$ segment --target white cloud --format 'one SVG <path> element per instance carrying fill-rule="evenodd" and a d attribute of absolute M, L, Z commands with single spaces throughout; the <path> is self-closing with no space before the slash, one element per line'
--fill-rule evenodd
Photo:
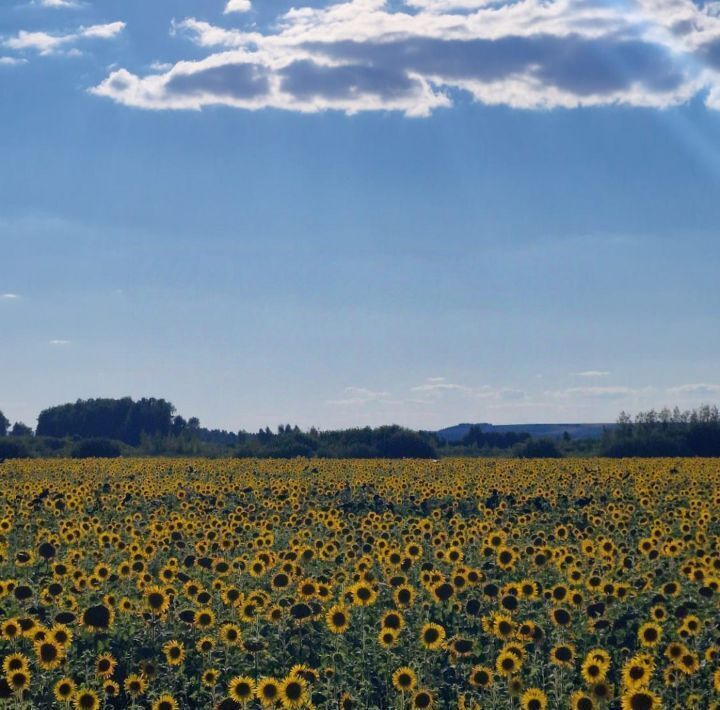
<path fill-rule="evenodd" d="M 375 402 L 387 400 L 390 396 L 390 392 L 378 391 L 362 387 L 350 386 L 343 389 L 343 398 L 327 400 L 328 404 L 343 406 L 353 406 L 364 405 Z"/>
<path fill-rule="evenodd" d="M 508 387 L 494 387 L 489 385 L 473 386 L 447 382 L 445 377 L 433 377 L 427 379 L 425 383 L 411 387 L 410 392 L 417 393 L 421 396 L 425 396 L 424 402 L 435 401 L 445 395 L 460 394 L 464 400 L 494 400 L 504 402 L 524 400 L 527 396 L 525 391 Z"/>
<path fill-rule="evenodd" d="M 224 14 L 235 13 L 244 13 L 249 11 L 252 9 L 252 5 L 251 0 L 228 0 L 227 4 L 224 11 Z"/>
<path fill-rule="evenodd" d="M 269 107 L 303 112 L 395 110 L 410 116 L 425 116 L 439 108 L 452 106 L 458 93 L 466 93 L 479 102 L 528 109 L 606 105 L 665 107 L 680 104 L 700 94 L 710 107 L 720 107 L 720 2 L 695 3 L 691 0 L 627 0 L 623 3 L 587 0 L 406 0 L 404 5 L 383 0 L 348 0 L 319 7 L 298 6 L 281 15 L 267 32 L 222 27 L 192 18 L 173 25 L 173 32 L 209 51 L 204 59 L 179 62 L 163 73 L 139 76 L 121 67 L 92 90 L 119 103 L 149 109 L 197 109 L 216 104 L 251 110 Z M 231 0 L 225 9 L 248 6 L 247 0 Z"/>
<path fill-rule="evenodd" d="M 21 65 L 27 63 L 27 59 L 8 56 L 0 56 L 0 65 L 11 66 Z"/>
<path fill-rule="evenodd" d="M 695 384 L 686 384 L 668 388 L 668 393 L 677 396 L 683 396 L 700 397 L 704 396 L 711 397 L 716 397 L 720 395 L 720 384 L 693 383 Z"/>
<path fill-rule="evenodd" d="M 577 387 L 554 391 L 546 393 L 551 396 L 559 399 L 578 398 L 619 399 L 633 395 L 638 392 L 631 388 L 623 386 L 591 386 L 589 387 Z"/>
<path fill-rule="evenodd" d="M 80 3 L 75 0 L 39 0 L 39 4 L 44 7 L 51 8 L 76 8 L 80 6 Z"/>
<path fill-rule="evenodd" d="M 13 293 L 2 293 L 4 294 L 0 295 L 0 300 L 16 300 L 20 297 L 17 294 Z"/>
<path fill-rule="evenodd" d="M 432 380 L 422 384 L 411 388 L 411 391 L 416 392 L 430 392 L 453 391 L 468 391 L 471 389 L 463 385 L 438 381 L 432 381 Z"/>
<path fill-rule="evenodd" d="M 150 64 L 149 68 L 154 72 L 160 73 L 165 72 L 171 69 L 173 65 L 170 63 L 166 63 L 157 61 Z"/>
<path fill-rule="evenodd" d="M 591 378 L 600 378 L 609 376 L 610 372 L 606 371 L 594 370 L 587 370 L 580 372 L 574 373 L 576 377 Z"/>
<path fill-rule="evenodd" d="M 72 342 L 71 341 L 63 339 L 53 339 L 49 341 L 49 344 L 55 346 L 63 346 L 68 345 Z"/>
<path fill-rule="evenodd" d="M 21 29 L 15 36 L 6 39 L 1 43 L 6 47 L 17 51 L 32 50 L 42 55 L 48 55 L 58 52 L 67 46 L 79 41 L 89 39 L 101 39 L 105 40 L 113 38 L 123 31 L 126 25 L 124 22 L 118 22 L 82 27 L 77 31 L 67 34 L 52 34 L 45 32 L 29 32 Z"/>

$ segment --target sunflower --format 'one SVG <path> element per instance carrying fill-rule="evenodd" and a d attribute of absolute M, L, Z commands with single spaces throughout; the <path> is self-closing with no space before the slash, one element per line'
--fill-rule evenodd
<path fill-rule="evenodd" d="M 503 545 L 497 548 L 496 557 L 496 562 L 499 567 L 505 571 L 509 571 L 513 569 L 518 558 L 517 554 L 513 549 Z"/>
<path fill-rule="evenodd" d="M 22 635 L 22 629 L 17 619 L 11 618 L 4 621 L 0 627 L 0 632 L 2 633 L 2 637 L 9 640 L 13 640 Z"/>
<path fill-rule="evenodd" d="M 56 642 L 52 640 L 45 640 L 43 641 L 37 641 L 34 646 L 34 650 L 37 658 L 38 665 L 44 670 L 51 670 L 56 668 L 60 665 L 64 658 L 65 654 L 64 648 Z"/>
<path fill-rule="evenodd" d="M 289 676 L 281 683 L 279 690 L 279 695 L 282 707 L 288 710 L 302 707 L 308 704 L 310 698 L 305 680 L 299 677 Z"/>
<path fill-rule="evenodd" d="M 143 695 L 146 689 L 146 681 L 143 675 L 133 673 L 128 675 L 124 683 L 124 690 L 134 699 Z"/>
<path fill-rule="evenodd" d="M 547 706 L 547 696 L 543 691 L 537 688 L 529 688 L 521 695 L 521 706 L 523 710 L 544 710 Z"/>
<path fill-rule="evenodd" d="M 6 680 L 11 689 L 16 693 L 20 693 L 28 688 L 31 682 L 32 676 L 31 672 L 27 669 L 20 669 L 9 672 L 6 676 Z"/>
<path fill-rule="evenodd" d="M 241 641 L 241 630 L 237 625 L 230 623 L 224 623 L 219 630 L 219 638 L 227 645 L 235 645 Z"/>
<path fill-rule="evenodd" d="M 685 675 L 691 675 L 697 672 L 700 666 L 700 660 L 697 653 L 691 651 L 687 651 L 677 660 L 676 665 Z"/>
<path fill-rule="evenodd" d="M 327 626 L 332 633 L 337 634 L 342 634 L 346 632 L 350 625 L 350 616 L 348 608 L 341 604 L 334 604 L 327 612 L 325 617 Z"/>
<path fill-rule="evenodd" d="M 103 653 L 96 659 L 95 666 L 96 674 L 103 679 L 111 677 L 113 674 L 117 665 L 117 661 L 111 653 Z"/>
<path fill-rule="evenodd" d="M 166 693 L 157 698 L 153 703 L 150 710 L 179 710 L 179 704 L 172 695 Z"/>
<path fill-rule="evenodd" d="M 406 584 L 403 584 L 393 590 L 393 600 L 398 608 L 407 608 L 412 607 L 415 599 L 415 592 L 414 588 Z"/>
<path fill-rule="evenodd" d="M 507 677 L 511 676 L 517 672 L 521 665 L 521 661 L 515 653 L 505 650 L 499 654 L 496 660 L 496 668 L 498 673 Z"/>
<path fill-rule="evenodd" d="M 211 652 L 215 648 L 216 642 L 212 637 L 208 636 L 202 636 L 197 642 L 195 646 L 196 650 L 200 653 L 206 654 Z"/>
<path fill-rule="evenodd" d="M 115 615 L 112 607 L 105 604 L 99 604 L 90 607 L 85 610 L 82 616 L 83 625 L 90 631 L 101 633 L 107 631 L 113 624 Z"/>
<path fill-rule="evenodd" d="M 552 623 L 556 626 L 564 627 L 570 625 L 572 619 L 569 611 L 563 607 L 559 607 L 552 610 L 551 615 L 550 615 Z"/>
<path fill-rule="evenodd" d="M 684 618 L 682 623 L 678 629 L 678 635 L 684 638 L 686 638 L 698 635 L 702 629 L 702 623 L 698 617 L 694 615 L 689 615 Z"/>
<path fill-rule="evenodd" d="M 384 613 L 381 619 L 381 627 L 398 631 L 402 630 L 406 624 L 403 616 L 399 612 L 391 610 Z"/>
<path fill-rule="evenodd" d="M 595 710 L 596 706 L 592 697 L 583 691 L 577 691 L 571 696 L 570 705 L 570 710 Z"/>
<path fill-rule="evenodd" d="M 370 585 L 363 581 L 361 581 L 351 587 L 350 589 L 353 605 L 365 607 L 374 604 L 377 598 L 377 591 Z"/>
<path fill-rule="evenodd" d="M 255 683 L 252 678 L 245 676 L 236 676 L 229 681 L 228 688 L 228 695 L 237 702 L 243 704 L 251 700 L 255 694 Z"/>
<path fill-rule="evenodd" d="M 455 659 L 467 657 L 473 652 L 473 640 L 463 637 L 455 637 L 446 644 L 446 647 Z"/>
<path fill-rule="evenodd" d="M 469 682 L 474 687 L 483 689 L 492 686 L 494 673 L 492 669 L 486 666 L 480 665 L 474 665 L 470 672 Z"/>
<path fill-rule="evenodd" d="M 614 689 L 612 685 L 603 680 L 599 682 L 592 684 L 590 688 L 590 693 L 594 699 L 601 703 L 606 703 L 613 697 Z"/>
<path fill-rule="evenodd" d="M 143 594 L 145 606 L 150 613 L 156 616 L 162 616 L 168 611 L 170 603 L 170 599 L 165 589 L 158 585 L 153 585 L 146 588 Z"/>
<path fill-rule="evenodd" d="M 381 647 L 388 649 L 396 645 L 399 637 L 399 632 L 395 631 L 391 629 L 381 629 L 378 634 L 378 642 Z"/>
<path fill-rule="evenodd" d="M 639 627 L 638 633 L 638 639 L 642 647 L 650 648 L 655 646 L 660 642 L 662 635 L 662 629 L 659 624 L 652 622 L 648 622 Z"/>
<path fill-rule="evenodd" d="M 659 697 L 653 692 L 647 689 L 631 689 L 622 695 L 622 710 L 655 710 L 662 707 Z"/>
<path fill-rule="evenodd" d="M 115 681 L 110 679 L 103 680 L 103 691 L 106 698 L 116 698 L 120 696 L 121 690 L 119 683 Z"/>
<path fill-rule="evenodd" d="M 67 703 L 71 701 L 76 691 L 76 684 L 72 679 L 65 677 L 56 682 L 53 687 L 53 695 L 57 701 Z"/>
<path fill-rule="evenodd" d="M 163 650 L 167 663 L 172 666 L 177 666 L 182 664 L 185 658 L 185 649 L 183 644 L 176 640 L 170 640 L 163 645 Z"/>
<path fill-rule="evenodd" d="M 86 688 L 80 688 L 75 693 L 73 700 L 73 705 L 76 710 L 98 710 L 101 706 L 100 698 L 94 690 Z"/>
<path fill-rule="evenodd" d="M 441 648 L 446 637 L 446 632 L 444 627 L 435 623 L 426 623 L 422 628 L 420 632 L 420 640 L 423 646 L 429 650 L 435 650 Z"/>
<path fill-rule="evenodd" d="M 583 662 L 581 668 L 581 673 L 584 681 L 588 684 L 596 683 L 604 680 L 608 671 L 608 667 L 606 664 L 602 663 L 590 656 L 588 656 Z"/>
<path fill-rule="evenodd" d="M 213 627 L 215 623 L 215 614 L 210 608 L 201 608 L 195 613 L 194 625 L 201 629 L 208 629 Z"/>
<path fill-rule="evenodd" d="M 72 631 L 64 624 L 55 624 L 50 628 L 49 633 L 50 638 L 62 646 L 67 647 L 71 644 L 73 637 Z"/>
<path fill-rule="evenodd" d="M 515 633 L 515 624 L 511 617 L 504 614 L 497 613 L 493 615 L 490 630 L 493 635 L 502 640 L 511 638 Z"/>
<path fill-rule="evenodd" d="M 643 659 L 636 657 L 626 663 L 622 670 L 622 679 L 625 686 L 630 689 L 646 688 L 650 681 L 653 668 Z"/>
<path fill-rule="evenodd" d="M 575 647 L 571 644 L 563 643 L 555 646 L 551 649 L 550 655 L 550 659 L 552 663 L 561 667 L 572 668 L 574 664 L 575 652 Z"/>
<path fill-rule="evenodd" d="M 287 676 L 297 676 L 301 678 L 311 685 L 317 682 L 319 678 L 318 671 L 305 664 L 295 664 L 290 670 Z"/>
<path fill-rule="evenodd" d="M 410 667 L 404 666 L 397 669 L 392 676 L 392 683 L 395 689 L 401 692 L 408 692 L 415 689 L 417 682 L 417 678 L 415 672 Z"/>
<path fill-rule="evenodd" d="M 30 665 L 29 659 L 23 653 L 11 653 L 3 659 L 2 668 L 4 673 L 7 674 L 13 671 L 20 670 L 28 670 Z"/>
<path fill-rule="evenodd" d="M 207 688 L 214 688 L 217 684 L 220 676 L 220 672 L 216 668 L 211 668 L 204 671 L 201 676 L 201 684 Z"/>
<path fill-rule="evenodd" d="M 433 695 L 429 690 L 421 689 L 414 693 L 411 704 L 412 708 L 431 710 L 435 705 L 435 700 Z"/>
<path fill-rule="evenodd" d="M 256 696 L 264 708 L 274 707 L 276 703 L 280 698 L 280 685 L 279 681 L 271 677 L 264 677 L 257 682 L 256 691 Z"/>

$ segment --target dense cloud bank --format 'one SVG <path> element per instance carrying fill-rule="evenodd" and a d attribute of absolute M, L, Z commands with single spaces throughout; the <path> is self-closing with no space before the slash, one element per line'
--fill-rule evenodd
<path fill-rule="evenodd" d="M 329 109 L 352 113 L 371 110 L 398 110 L 410 116 L 424 116 L 439 108 L 452 106 L 462 92 L 481 103 L 531 109 L 619 104 L 660 108 L 675 105 L 700 95 L 711 109 L 720 107 L 720 2 L 697 4 L 689 0 L 631 0 L 609 3 L 604 0 L 522 0 L 515 2 L 490 2 L 486 0 L 406 0 L 404 4 L 373 0 L 351 0 L 319 8 L 298 7 L 280 16 L 270 31 L 217 26 L 191 17 L 172 26 L 179 41 L 189 41 L 208 52 L 204 59 L 179 62 L 158 72 L 140 76 L 122 68 L 116 69 L 92 91 L 126 105 L 150 109 L 197 109 L 214 104 L 246 109 L 277 108 L 311 113 Z M 242 25 L 251 8 L 243 4 L 244 12 L 227 14 L 227 22 Z"/>

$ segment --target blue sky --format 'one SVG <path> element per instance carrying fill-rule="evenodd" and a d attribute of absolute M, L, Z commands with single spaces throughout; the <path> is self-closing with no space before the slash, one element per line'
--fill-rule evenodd
<path fill-rule="evenodd" d="M 287 422 L 324 427 L 390 423 L 429 428 L 460 422 L 613 421 L 618 411 L 678 404 L 687 407 L 720 399 L 717 266 L 720 262 L 720 31 L 719 4 L 672 0 L 602 1 L 362 0 L 340 3 L 264 0 L 227 7 L 225 0 L 142 0 L 82 2 L 7 0 L 0 8 L 0 406 L 10 419 L 32 423 L 43 406 L 89 396 L 162 395 L 209 426 L 250 429 Z"/>

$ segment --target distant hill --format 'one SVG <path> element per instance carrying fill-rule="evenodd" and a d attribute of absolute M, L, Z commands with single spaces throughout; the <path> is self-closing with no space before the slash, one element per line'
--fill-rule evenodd
<path fill-rule="evenodd" d="M 527 433 L 536 438 L 560 439 L 566 431 L 574 439 L 601 439 L 604 429 L 613 429 L 616 425 L 612 423 L 572 423 L 495 425 L 488 423 L 471 424 L 467 423 L 462 423 L 436 431 L 437 436 L 441 439 L 450 442 L 456 442 L 462 440 L 472 426 L 479 426 L 483 432 L 508 433 L 508 432 Z"/>

